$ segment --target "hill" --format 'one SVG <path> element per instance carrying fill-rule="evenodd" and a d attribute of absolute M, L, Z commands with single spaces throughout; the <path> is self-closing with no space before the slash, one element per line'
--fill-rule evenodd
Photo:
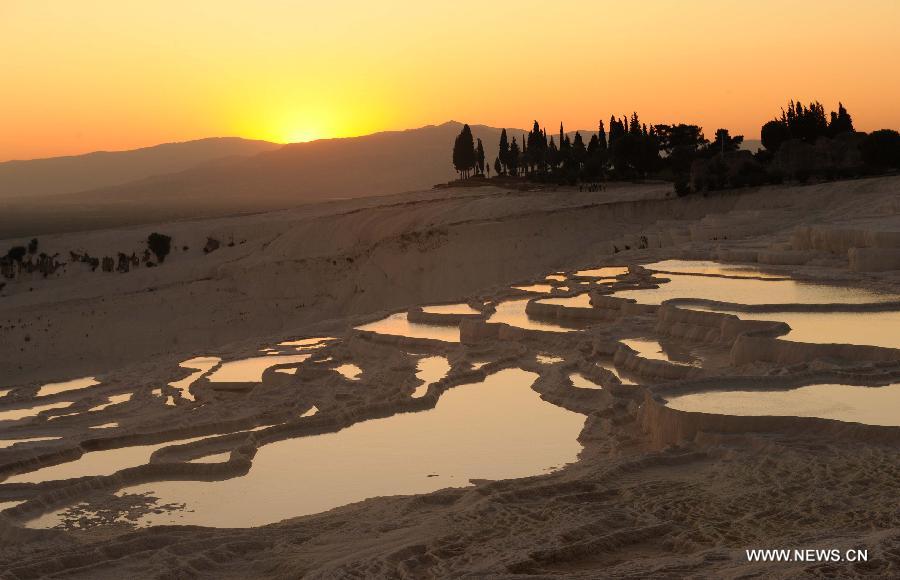
<path fill-rule="evenodd" d="M 60 194 L 118 185 L 156 175 L 178 172 L 213 160 L 236 156 L 245 156 L 275 149 L 282 145 L 269 142 L 236 138 L 209 138 L 198 140 L 166 144 L 126 151 L 102 151 L 81 155 L 19 161 L 0 162 L 0 200 Z"/>
<path fill-rule="evenodd" d="M 99 228 L 187 218 L 209 217 L 286 208 L 311 202 L 380 195 L 426 188 L 456 178 L 451 162 L 452 143 L 462 127 L 461 123 L 452 121 L 439 125 L 401 131 L 382 132 L 360 137 L 329 139 L 287 145 L 247 157 L 214 160 L 177 172 L 149 177 L 123 184 L 52 196 L 10 199 L 0 217 L 0 238 Z M 501 129 L 476 125 L 472 127 L 475 137 L 483 139 L 487 158 L 494 160 Z M 510 135 L 520 135 L 523 131 L 516 129 Z"/>

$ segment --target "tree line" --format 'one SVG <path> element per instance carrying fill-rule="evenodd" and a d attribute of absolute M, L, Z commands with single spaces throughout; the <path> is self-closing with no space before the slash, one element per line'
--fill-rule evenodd
<path fill-rule="evenodd" d="M 531 181 L 570 184 L 615 180 L 663 179 L 673 181 L 678 193 L 792 181 L 806 182 L 811 178 L 829 179 L 862 175 L 900 168 L 900 135 L 894 130 L 881 130 L 868 134 L 856 132 L 850 114 L 842 103 L 827 116 L 823 105 L 816 100 L 806 105 L 793 100 L 778 116 L 761 127 L 762 148 L 756 153 L 741 150 L 743 135 L 732 135 L 727 128 L 717 128 L 711 140 L 706 138 L 702 127 L 692 124 L 645 124 L 636 112 L 629 116 L 611 117 L 607 126 L 600 120 L 597 131 L 584 136 L 576 131 L 571 139 L 561 123 L 557 135 L 551 134 L 536 121 L 529 133 L 510 137 L 504 128 L 500 134 L 497 155 L 492 164 L 486 163 L 483 142 L 473 137 L 470 126 L 464 125 L 453 146 L 453 165 L 463 179 L 489 177 L 492 169 L 496 178 L 512 177 Z"/>

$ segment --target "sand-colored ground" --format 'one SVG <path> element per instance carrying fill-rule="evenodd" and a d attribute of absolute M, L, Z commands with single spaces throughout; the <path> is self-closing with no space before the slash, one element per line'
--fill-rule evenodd
<path fill-rule="evenodd" d="M 43 396 L 40 403 L 74 402 L 71 408 L 51 409 L 36 419 L 0 424 L 0 439 L 63 437 L 0 448 L 0 568 L 9 577 L 411 577 L 896 577 L 900 572 L 900 427 L 797 417 L 736 417 L 678 411 L 665 405 L 666 398 L 708 390 L 780 391 L 806 385 L 845 384 L 875 388 L 900 381 L 900 344 L 822 344 L 792 341 L 777 313 L 890 313 L 900 310 L 900 271 L 882 268 L 900 248 L 900 178 L 887 178 L 674 199 L 665 185 L 620 186 L 598 193 L 464 188 L 322 204 L 284 212 L 42 238 L 44 251 L 86 251 L 94 256 L 137 251 L 150 230 L 172 235 L 176 251 L 160 266 L 126 273 L 90 272 L 86 264 L 70 264 L 56 277 L 14 281 L 0 291 L 0 384 L 0 413 L 27 407 L 43 384 L 92 375 L 100 384 Z M 544 400 L 585 416 L 579 460 L 553 473 L 450 487 L 425 494 L 375 498 L 322 513 L 252 528 L 132 527 L 112 520 L 125 514 L 138 519 L 156 507 L 139 497 L 114 497 L 120 489 L 174 480 L 229 480 L 253 470 L 254 456 L 275 442 L 336 431 L 367 419 L 430 409 L 449 391 L 514 367 L 537 375 L 533 388 Z M 838 300 L 713 300 L 663 302 L 619 299 L 615 291 L 649 292 L 668 283 L 643 265 L 671 258 L 742 262 L 770 283 L 784 278 L 857 289 Z M 866 548 L 868 563 L 749 563 L 743 550 L 754 548 Z M 373 334 L 353 327 L 408 309 L 410 323 L 459 325 L 460 343 Z M 137 445 L 154 446 L 153 457 L 106 472 L 79 470 L 86 457 Z M 223 383 L 211 376 L 245 357 L 280 359 L 278 366 Z M 447 358 L 450 373 L 421 390 L 416 365 L 422 356 Z M 89 504 L 61 520 L 68 529 L 38 530 L 23 524 L 80 502 Z M 558 299 L 588 291 L 590 299 L 567 303 L 511 288 L 548 283 Z M 597 282 L 575 272 L 601 266 L 631 266 Z M 219 366 L 178 365 L 195 356 L 222 358 Z M 501 301 L 528 298 L 523 312 L 507 312 Z M 279 345 L 283 340 L 334 336 L 323 343 Z M 469 309 L 419 309 L 437 303 L 468 303 Z M 208 255 L 201 250 L 210 236 L 223 244 Z M 525 330 L 515 323 L 524 313 L 537 323 Z M 697 280 L 731 275 L 706 269 Z M 198 372 L 190 388 L 178 381 Z M 192 462 L 214 454 L 220 461 Z"/>

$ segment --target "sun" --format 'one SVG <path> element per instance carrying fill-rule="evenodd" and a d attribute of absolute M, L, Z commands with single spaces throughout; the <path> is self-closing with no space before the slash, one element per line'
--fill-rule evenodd
<path fill-rule="evenodd" d="M 284 135 L 284 141 L 287 143 L 299 143 L 313 141 L 322 138 L 322 136 L 319 132 L 312 128 L 306 127 L 308 128 L 297 128 L 286 131 Z"/>

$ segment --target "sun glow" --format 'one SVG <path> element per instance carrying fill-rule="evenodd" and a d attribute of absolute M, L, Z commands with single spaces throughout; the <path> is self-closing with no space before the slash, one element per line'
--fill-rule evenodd
<path fill-rule="evenodd" d="M 287 143 L 299 143 L 312 141 L 323 138 L 323 134 L 311 128 L 297 128 L 295 129 L 290 129 L 285 131 L 285 137 L 279 141 Z"/>

